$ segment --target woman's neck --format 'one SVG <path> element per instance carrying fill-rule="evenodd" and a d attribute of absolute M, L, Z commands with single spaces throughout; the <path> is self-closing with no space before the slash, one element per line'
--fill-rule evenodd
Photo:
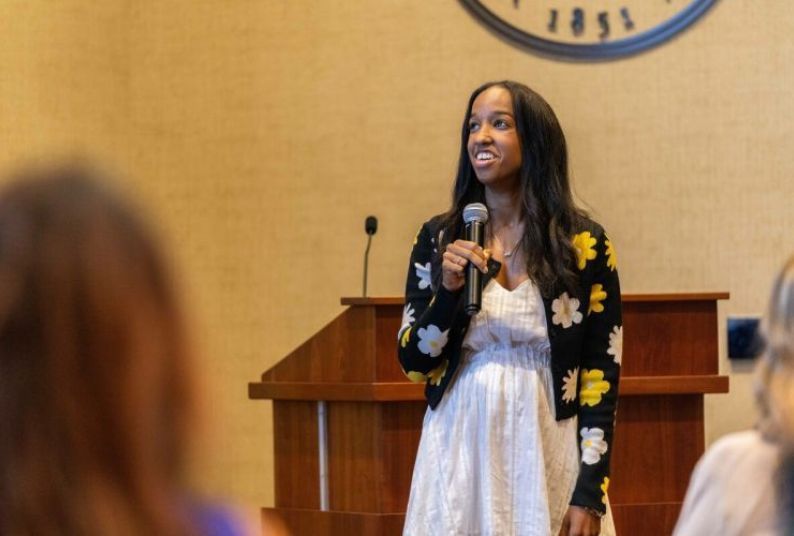
<path fill-rule="evenodd" d="M 485 187 L 485 199 L 489 212 L 489 220 L 493 228 L 515 227 L 522 221 L 521 199 L 518 191 L 500 191 Z"/>

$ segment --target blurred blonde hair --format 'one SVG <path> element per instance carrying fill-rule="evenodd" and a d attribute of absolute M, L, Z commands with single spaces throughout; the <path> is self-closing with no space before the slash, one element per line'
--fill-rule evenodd
<path fill-rule="evenodd" d="M 762 330 L 765 346 L 756 365 L 755 394 L 760 412 L 758 428 L 766 437 L 790 445 L 794 445 L 794 255 L 788 259 L 775 281 L 767 312 L 762 324 Z"/>

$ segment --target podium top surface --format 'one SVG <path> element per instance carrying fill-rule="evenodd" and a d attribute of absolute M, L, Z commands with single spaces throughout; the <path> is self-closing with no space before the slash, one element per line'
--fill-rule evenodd
<path fill-rule="evenodd" d="M 622 294 L 621 298 L 623 302 L 657 302 L 706 301 L 727 300 L 730 296 L 728 292 L 692 292 L 688 293 L 654 293 Z M 403 305 L 405 302 L 404 297 L 384 297 L 345 297 L 341 298 L 341 305 L 354 306 L 372 305 L 376 306 L 383 305 Z"/>

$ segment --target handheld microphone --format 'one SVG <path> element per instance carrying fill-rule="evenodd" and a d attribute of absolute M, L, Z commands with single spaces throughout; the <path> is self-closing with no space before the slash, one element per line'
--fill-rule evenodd
<path fill-rule="evenodd" d="M 477 243 L 480 247 L 484 247 L 484 238 L 485 224 L 488 220 L 488 211 L 486 206 L 481 203 L 472 203 L 465 206 L 463 212 L 463 219 L 465 223 L 465 239 Z M 464 308 L 467 314 L 471 316 L 475 315 L 481 310 L 482 294 L 482 274 L 477 266 L 469 262 L 466 268 L 465 291 L 465 297 Z"/>
<path fill-rule="evenodd" d="M 372 237 L 377 231 L 378 221 L 375 216 L 368 216 L 365 220 L 365 231 L 368 236 L 367 244 L 364 257 L 363 287 L 363 297 L 367 297 L 368 262 L 368 258 L 371 245 Z"/>

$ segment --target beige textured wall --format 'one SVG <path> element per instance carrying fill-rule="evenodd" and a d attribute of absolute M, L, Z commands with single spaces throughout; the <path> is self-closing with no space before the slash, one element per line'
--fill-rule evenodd
<path fill-rule="evenodd" d="M 110 161 L 113 155 L 123 152 L 127 137 L 125 122 L 128 100 L 124 82 L 130 69 L 126 43 L 127 31 L 122 22 L 124 6 L 113 2 L 96 3 L 67 0 L 56 2 L 32 2 L 24 0 L 7 0 L 0 3 L 0 33 L 3 37 L 0 53 L 0 165 L 5 169 L 22 159 L 45 154 L 76 152 L 96 154 Z"/>
<path fill-rule="evenodd" d="M 381 2 L 193 1 L 46 2 L 41 0 L 0 4 L 0 26 L 5 44 L 0 51 L 0 164 L 49 150 L 84 149 L 123 169 L 168 235 L 185 280 L 207 377 L 212 425 L 198 478 L 208 489 L 260 504 L 273 503 L 270 405 L 246 400 L 246 384 L 339 313 L 338 297 L 359 294 L 364 216 L 374 212 L 382 224 L 370 254 L 370 295 L 400 295 L 412 236 L 423 219 L 446 208 L 465 101 L 471 89 L 489 78 L 516 78 L 537 88 L 555 106 L 568 136 L 576 190 L 618 244 L 623 287 L 626 292 L 728 290 L 733 298 L 720 307 L 723 314 L 761 311 L 773 273 L 794 246 L 793 173 L 794 100 L 787 89 L 794 84 L 794 6 L 786 2 L 722 1 L 695 27 L 668 44 L 630 59 L 598 64 L 565 63 L 539 58 L 497 39 L 472 19 L 455 1 L 386 0 Z M 707 428 L 710 439 L 753 422 L 747 367 L 734 370 L 723 356 L 721 370 L 731 374 L 732 393 L 709 398 Z"/>

